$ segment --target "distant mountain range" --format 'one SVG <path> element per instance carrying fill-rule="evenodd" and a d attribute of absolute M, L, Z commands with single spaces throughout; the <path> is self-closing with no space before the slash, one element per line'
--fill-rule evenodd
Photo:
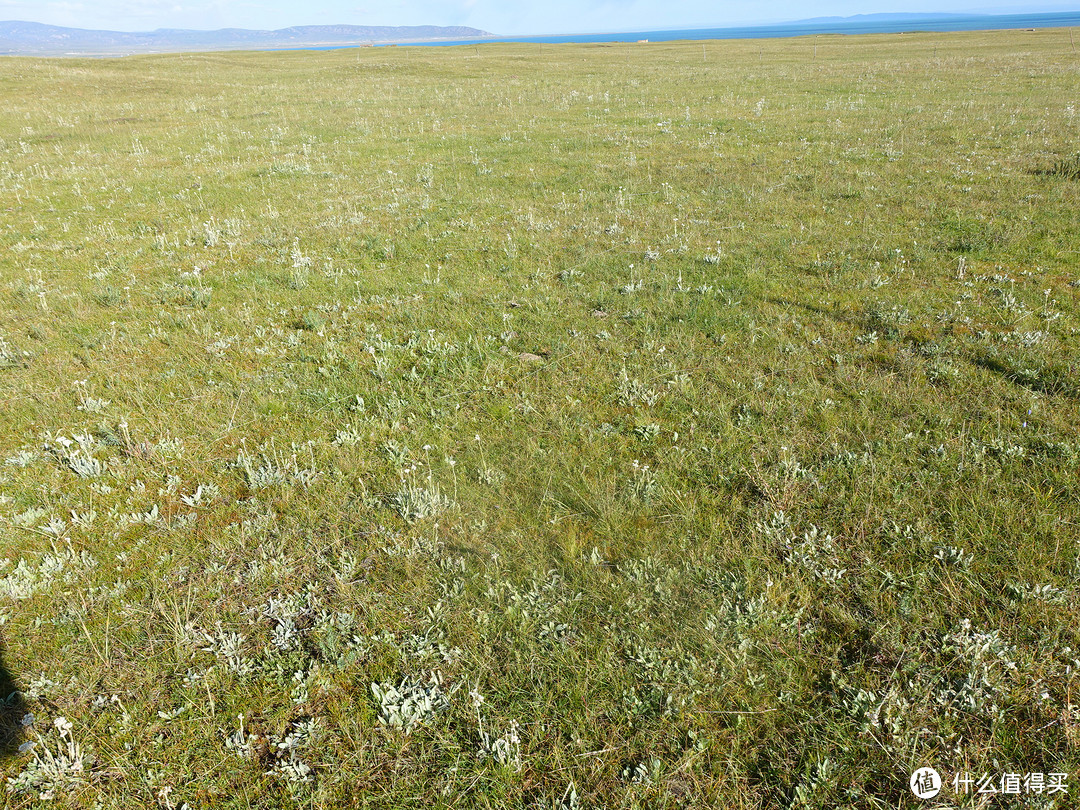
<path fill-rule="evenodd" d="M 490 33 L 469 27 L 403 26 L 396 27 L 339 25 L 299 26 L 270 31 L 233 28 L 210 31 L 182 29 L 160 29 L 148 32 L 123 32 L 69 28 L 24 21 L 0 21 L 0 54 L 14 55 L 103 54 L 166 52 L 201 50 L 297 48 L 316 46 L 341 46 L 380 43 L 487 37 Z"/>
<path fill-rule="evenodd" d="M 859 14 L 845 17 L 837 16 L 818 17 L 799 20 L 794 24 L 847 23 L 878 22 L 917 20 L 939 20 L 964 19 L 979 15 L 972 13 L 963 14 L 959 13 L 902 12 L 900 13 L 881 13 Z"/>
<path fill-rule="evenodd" d="M 707 28 L 607 33 L 501 36 L 470 27 L 314 25 L 267 30 L 232 28 L 216 30 L 162 29 L 146 32 L 124 32 L 70 28 L 23 21 L 0 22 L 0 55 L 72 55 L 111 56 L 128 54 L 249 49 L 260 50 L 318 47 L 346 47 L 373 44 L 406 43 L 472 43 L 484 41 L 553 42 L 590 42 L 687 39 L 716 39 L 799 36 L 814 33 L 887 33 L 902 30 L 963 30 L 1080 25 L 1080 9 L 1052 12 L 1040 6 L 1022 13 L 1001 15 L 1005 8 L 993 13 L 879 13 L 809 18 L 791 22 L 722 28 Z"/>

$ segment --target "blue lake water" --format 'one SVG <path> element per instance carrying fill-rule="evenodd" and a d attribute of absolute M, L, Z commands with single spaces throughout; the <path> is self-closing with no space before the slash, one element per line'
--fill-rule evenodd
<path fill-rule="evenodd" d="M 1080 26 L 1080 11 L 1051 13 L 1000 15 L 962 15 L 943 17 L 912 17 L 896 20 L 871 18 L 865 19 L 808 22 L 755 26 L 697 29 L 661 30 L 616 33 L 491 37 L 479 39 L 444 40 L 401 44 L 429 46 L 471 45 L 496 42 L 549 43 L 588 43 L 690 40 L 704 40 L 791 37 L 821 34 L 853 34 L 896 33 L 920 31 L 960 31 L 1016 29 Z"/>

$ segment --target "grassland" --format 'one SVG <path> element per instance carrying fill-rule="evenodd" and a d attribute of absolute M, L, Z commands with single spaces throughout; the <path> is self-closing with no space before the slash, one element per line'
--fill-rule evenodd
<path fill-rule="evenodd" d="M 301 807 L 878 808 L 908 806 L 910 771 L 1070 774 L 1070 793 L 994 797 L 993 806 L 1070 807 L 1080 789 L 1080 636 L 1080 288 L 1080 65 L 1068 31 L 1045 31 L 600 46 L 524 46 L 0 61 L 0 630 L 12 694 L 6 706 L 5 802 L 10 806 L 249 808 Z M 987 806 L 947 787 L 932 806 Z"/>

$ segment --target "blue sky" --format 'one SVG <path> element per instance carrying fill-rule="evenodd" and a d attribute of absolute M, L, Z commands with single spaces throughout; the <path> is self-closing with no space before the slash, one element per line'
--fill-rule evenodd
<path fill-rule="evenodd" d="M 705 27 L 794 20 L 820 16 L 844 16 L 880 12 L 977 12 L 1006 13 L 1080 9 L 1080 1 L 1069 4 L 1019 2 L 1008 5 L 992 0 L 707 0 L 460 0 L 271 0 L 262 3 L 249 0 L 0 0 L 0 20 L 25 20 L 73 27 L 131 31 L 171 28 L 215 29 L 225 27 L 272 29 L 296 25 L 330 24 L 381 25 L 464 25 L 502 34 L 624 31 L 692 27 Z"/>

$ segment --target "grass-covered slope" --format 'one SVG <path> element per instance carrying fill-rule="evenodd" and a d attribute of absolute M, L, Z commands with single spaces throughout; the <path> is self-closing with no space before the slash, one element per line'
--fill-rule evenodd
<path fill-rule="evenodd" d="M 933 764 L 943 774 L 1072 773 L 1080 766 L 1077 697 L 1080 486 L 1080 182 L 1080 74 L 1068 30 L 666 45 L 532 46 L 148 57 L 109 61 L 3 60 L 0 85 L 0 626 L 12 695 L 4 715 L 6 803 L 81 807 L 903 807 L 914 767 Z M 1042 793 L 1040 806 L 1067 807 L 1071 797 Z"/>

